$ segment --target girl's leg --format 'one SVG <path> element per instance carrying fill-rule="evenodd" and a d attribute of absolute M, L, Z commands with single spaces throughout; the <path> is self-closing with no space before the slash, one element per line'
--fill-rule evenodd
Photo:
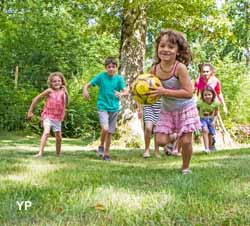
<path fill-rule="evenodd" d="M 146 122 L 145 125 L 144 136 L 144 140 L 145 148 L 144 157 L 149 156 L 150 154 L 150 143 L 151 137 L 153 126 L 154 125 L 150 122 Z"/>
<path fill-rule="evenodd" d="M 170 142 L 170 140 L 169 135 L 162 133 L 155 133 L 155 153 L 159 153 L 159 147 L 162 146 L 164 147 L 166 144 Z"/>
<path fill-rule="evenodd" d="M 48 124 L 43 122 L 43 128 L 44 128 L 42 136 L 40 141 L 40 145 L 38 154 L 35 155 L 35 157 L 41 157 L 43 155 L 45 144 L 46 146 L 47 139 L 49 135 L 51 126 Z"/>
<path fill-rule="evenodd" d="M 205 152 L 208 152 L 209 148 L 209 137 L 208 130 L 205 128 L 203 128 L 202 131 L 202 135 L 204 144 Z"/>
<path fill-rule="evenodd" d="M 182 170 L 185 170 L 189 168 L 189 164 L 191 159 L 192 153 L 192 133 L 185 133 L 185 135 L 184 133 L 180 139 L 180 141 L 182 145 L 182 160 L 183 158 Z"/>
<path fill-rule="evenodd" d="M 61 150 L 61 142 L 62 138 L 60 130 L 59 132 L 55 132 L 56 140 L 56 155 L 59 156 L 60 156 Z"/>

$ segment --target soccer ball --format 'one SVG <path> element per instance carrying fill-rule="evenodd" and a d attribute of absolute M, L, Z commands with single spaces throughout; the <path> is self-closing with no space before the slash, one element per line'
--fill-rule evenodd
<path fill-rule="evenodd" d="M 142 104 L 152 105 L 153 104 L 161 97 L 153 97 L 150 95 L 150 91 L 152 91 L 152 88 L 156 88 L 160 86 L 162 86 L 160 79 L 155 76 L 152 74 L 140 74 L 131 85 L 131 90 L 134 100 Z"/>

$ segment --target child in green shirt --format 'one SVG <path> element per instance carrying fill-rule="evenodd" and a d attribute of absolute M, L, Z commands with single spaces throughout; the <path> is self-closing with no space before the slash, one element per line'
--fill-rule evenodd
<path fill-rule="evenodd" d="M 88 88 L 92 86 L 98 86 L 99 90 L 97 102 L 97 107 L 101 129 L 101 135 L 100 144 L 98 148 L 97 155 L 102 156 L 105 161 L 110 161 L 110 146 L 113 132 L 115 132 L 118 115 L 120 98 L 123 96 L 128 96 L 128 92 L 125 86 L 125 82 L 123 76 L 117 73 L 117 63 L 115 59 L 110 57 L 106 59 L 104 64 L 106 71 L 102 72 L 97 75 L 88 83 L 84 87 L 83 92 L 83 96 L 87 99 L 91 98 L 88 92 Z"/>
<path fill-rule="evenodd" d="M 214 147 L 215 141 L 215 137 L 216 133 L 215 128 L 215 124 L 218 113 L 218 104 L 215 100 L 216 95 L 215 92 L 212 87 L 208 86 L 206 86 L 203 90 L 201 95 L 201 99 L 197 103 L 197 107 L 199 111 L 201 125 L 202 127 L 202 133 L 204 144 L 205 150 L 203 150 L 207 153 L 210 153 L 210 151 L 215 150 L 215 145 Z"/>

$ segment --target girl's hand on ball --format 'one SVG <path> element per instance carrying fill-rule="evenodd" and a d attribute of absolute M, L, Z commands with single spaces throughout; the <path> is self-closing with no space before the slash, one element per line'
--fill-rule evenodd
<path fill-rule="evenodd" d="M 165 95 L 166 95 L 166 89 L 160 86 L 160 87 L 155 88 L 151 88 L 150 95 L 154 97 Z"/>

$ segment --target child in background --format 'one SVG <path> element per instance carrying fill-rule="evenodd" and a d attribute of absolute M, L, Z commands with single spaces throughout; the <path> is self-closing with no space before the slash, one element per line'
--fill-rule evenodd
<path fill-rule="evenodd" d="M 211 153 L 209 152 L 215 150 L 215 136 L 216 134 L 214 126 L 218 113 L 218 102 L 215 101 L 216 95 L 216 94 L 213 88 L 209 86 L 206 86 L 202 91 L 201 96 L 201 100 L 197 101 L 197 106 L 199 111 L 201 124 L 202 124 L 202 134 L 204 145 L 204 151 L 207 153 Z"/>
<path fill-rule="evenodd" d="M 150 146 L 151 136 L 154 128 L 157 122 L 159 117 L 161 101 L 159 99 L 157 102 L 151 105 L 145 105 L 142 107 L 138 102 L 137 104 L 138 118 L 141 119 L 143 115 L 144 129 L 144 136 L 145 150 L 143 156 L 145 158 L 149 158 L 150 156 Z M 155 156 L 158 157 L 160 157 L 159 152 L 155 152 Z"/>
<path fill-rule="evenodd" d="M 170 143 L 169 143 L 164 147 L 164 151 L 166 155 L 177 156 L 181 155 L 181 143 L 179 142 L 179 138 L 178 138 L 176 133 L 174 133 L 169 135 Z"/>
<path fill-rule="evenodd" d="M 227 107 L 225 103 L 224 97 L 222 93 L 220 80 L 216 77 L 214 67 L 209 63 L 204 63 L 199 66 L 200 74 L 200 75 L 196 80 L 194 86 L 194 92 L 197 97 L 199 97 L 199 94 L 201 94 L 204 87 L 209 86 L 214 89 L 216 96 L 216 101 L 218 101 L 222 104 L 225 115 L 228 112 Z"/>
<path fill-rule="evenodd" d="M 39 151 L 34 157 L 42 157 L 48 136 L 49 136 L 51 128 L 55 132 L 56 142 L 56 152 L 57 156 L 60 156 L 61 150 L 61 142 L 62 138 L 61 133 L 61 123 L 64 118 L 67 101 L 67 96 L 68 96 L 66 88 L 66 82 L 64 76 L 61 72 L 55 72 L 50 74 L 48 78 L 48 82 L 49 88 L 44 91 L 34 98 L 31 104 L 27 116 L 30 120 L 33 116 L 33 111 L 36 105 L 41 99 L 45 98 L 46 100 L 41 117 L 43 124 L 43 133 L 41 139 Z"/>
<path fill-rule="evenodd" d="M 160 146 L 164 146 L 168 143 L 170 143 L 170 134 L 177 133 L 182 149 L 182 159 L 183 161 L 181 169 L 183 175 L 190 173 L 189 165 L 192 154 L 192 134 L 195 130 L 200 129 L 200 124 L 198 112 L 195 101 L 193 97 L 193 90 L 191 80 L 188 74 L 187 67 L 191 59 L 191 54 L 187 42 L 181 33 L 173 30 L 167 30 L 161 32 L 159 37 L 156 40 L 156 63 L 153 67 L 155 66 L 156 76 L 160 78 L 163 86 L 155 88 L 150 94 L 154 96 L 161 96 L 162 102 L 160 115 L 155 130 L 154 130 L 156 138 L 156 152 L 158 151 Z"/>
<path fill-rule="evenodd" d="M 87 99 L 91 98 L 88 92 L 88 88 L 91 86 L 98 86 L 99 90 L 97 103 L 97 107 L 101 128 L 101 133 L 100 144 L 98 148 L 97 155 L 102 157 L 106 161 L 110 161 L 110 146 L 112 138 L 112 134 L 115 132 L 118 115 L 119 109 L 119 99 L 123 96 L 128 96 L 128 92 L 125 88 L 125 83 L 124 79 L 121 75 L 117 74 L 117 63 L 115 59 L 110 57 L 106 59 L 104 64 L 106 71 L 102 72 L 97 75 L 88 83 L 84 86 L 83 91 L 83 96 Z"/>

